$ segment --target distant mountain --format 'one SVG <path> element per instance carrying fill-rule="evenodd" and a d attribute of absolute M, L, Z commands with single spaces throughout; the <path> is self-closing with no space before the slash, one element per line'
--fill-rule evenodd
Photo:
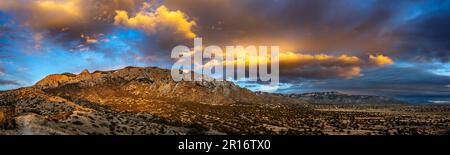
<path fill-rule="evenodd" d="M 353 95 L 345 94 L 337 92 L 312 92 L 314 93 L 294 94 L 290 94 L 289 97 L 292 98 L 302 99 L 311 103 L 322 104 L 405 104 L 405 102 L 397 100 L 393 98 L 384 96 L 359 95 Z"/>
<path fill-rule="evenodd" d="M 310 92 L 312 93 L 292 94 L 278 94 L 278 95 L 290 98 L 298 99 L 306 101 L 310 103 L 317 104 L 405 104 L 405 102 L 397 100 L 393 98 L 384 96 L 380 96 L 360 95 L 353 95 L 345 94 L 337 92 Z"/>

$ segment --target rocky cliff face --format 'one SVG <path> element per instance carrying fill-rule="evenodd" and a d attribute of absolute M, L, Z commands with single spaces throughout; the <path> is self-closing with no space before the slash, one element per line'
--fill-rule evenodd
<path fill-rule="evenodd" d="M 144 68 L 132 67 L 128 67 L 123 69 L 111 71 L 98 71 L 91 73 L 86 70 L 78 75 L 70 74 L 64 74 L 50 75 L 35 84 L 36 87 L 48 93 L 59 96 L 68 96 L 88 99 L 88 100 L 102 103 L 107 100 L 118 97 L 136 96 L 150 100 L 178 102 L 183 101 L 197 102 L 207 104 L 230 104 L 240 102 L 254 102 L 260 100 L 255 93 L 237 86 L 233 83 L 225 81 L 215 81 L 209 82 L 205 81 L 199 82 L 176 82 L 171 79 L 170 71 L 152 67 Z"/>

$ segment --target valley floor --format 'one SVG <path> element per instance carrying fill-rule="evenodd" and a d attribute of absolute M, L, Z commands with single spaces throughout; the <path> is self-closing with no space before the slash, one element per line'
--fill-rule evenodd
<path fill-rule="evenodd" d="M 72 109 L 65 111 L 60 111 L 55 114 L 47 114 L 43 112 L 49 106 L 56 106 L 51 104 L 47 105 L 43 104 L 39 106 L 31 108 L 27 105 L 17 106 L 13 108 L 3 106 L 0 115 L 0 134 L 91 134 L 113 135 L 120 134 L 135 134 L 139 135 L 156 134 L 176 135 L 193 134 L 207 134 L 218 135 L 222 134 L 243 135 L 287 135 L 426 135 L 450 135 L 450 107 L 434 105 L 421 106 L 403 105 L 336 105 L 294 104 L 290 105 L 278 104 L 252 104 L 240 103 L 228 105 L 215 105 L 187 102 L 168 103 L 163 101 L 150 104 L 141 104 L 137 103 L 104 105 L 80 100 L 74 100 L 75 105 L 71 105 Z"/>

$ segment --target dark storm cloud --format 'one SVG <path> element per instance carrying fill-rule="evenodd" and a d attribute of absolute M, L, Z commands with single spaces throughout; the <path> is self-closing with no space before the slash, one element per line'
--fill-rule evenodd
<path fill-rule="evenodd" d="M 397 35 L 399 36 L 400 40 L 397 47 L 401 50 L 406 52 L 400 54 L 412 60 L 425 61 L 429 61 L 435 59 L 444 62 L 449 62 L 450 60 L 450 2 L 445 1 L 438 7 L 432 11 L 423 13 L 417 17 L 409 21 L 405 26 L 398 30 Z"/>
<path fill-rule="evenodd" d="M 439 96 L 449 96 L 450 92 L 450 88 L 448 86 L 450 83 L 450 76 L 438 75 L 432 73 L 424 69 L 411 67 L 395 67 L 391 66 L 383 69 L 375 69 L 364 72 L 365 76 L 358 77 L 350 80 L 342 79 L 337 79 L 313 83 L 315 82 L 310 83 L 312 88 L 322 90 L 333 90 L 350 92 L 355 93 L 361 93 L 381 95 L 400 96 L 408 95 L 411 96 L 424 96 L 428 95 Z M 285 79 L 283 80 L 293 82 L 292 79 Z M 296 82 L 303 83 L 300 80 Z M 303 81 L 303 82 L 307 82 L 308 80 Z"/>
<path fill-rule="evenodd" d="M 280 75 L 285 77 L 298 78 L 322 79 L 333 78 L 337 78 L 337 77 L 350 79 L 354 77 L 363 76 L 361 73 L 362 69 L 375 68 L 393 64 L 395 62 L 390 58 L 383 55 L 369 55 L 368 58 L 362 58 L 355 56 L 350 56 L 345 54 L 338 56 L 322 54 L 315 55 L 307 54 L 298 54 L 290 52 L 291 53 L 280 53 Z"/>
<path fill-rule="evenodd" d="M 353 1 L 347 0 L 336 0 L 332 1 L 322 0 L 267 0 L 263 2 L 256 0 L 200 0 L 192 1 L 168 0 L 163 2 L 170 10 L 180 10 L 197 22 L 195 32 L 205 39 L 205 44 L 216 44 L 223 45 L 246 44 L 281 45 L 282 49 L 297 52 L 310 51 L 351 53 L 356 55 L 363 56 L 373 52 L 396 56 L 400 58 L 433 59 L 448 61 L 449 45 L 448 40 L 449 7 L 450 1 L 416 1 L 400 0 L 396 1 L 380 0 Z M 114 27 L 114 19 L 117 10 L 123 10 L 129 13 L 131 17 L 140 11 L 145 0 L 68 0 L 51 3 L 40 4 L 40 1 L 26 1 L 10 1 L 0 4 L 0 9 L 16 16 L 22 24 L 30 26 L 47 40 L 60 43 L 68 47 L 72 47 L 89 42 L 93 42 L 111 31 Z M 168 51 L 173 47 L 180 44 L 189 44 L 189 40 L 180 37 L 169 35 L 154 35 L 149 41 L 141 43 L 147 45 L 142 48 L 144 54 L 148 54 L 154 51 Z"/>
<path fill-rule="evenodd" d="M 361 55 L 374 52 L 390 55 L 395 55 L 403 59 L 419 56 L 446 61 L 449 56 L 449 21 L 449 1 L 417 1 L 401 0 L 393 1 L 383 0 L 373 1 L 369 0 L 361 1 L 337 0 L 333 1 L 321 0 L 271 0 L 262 2 L 258 0 L 245 0 L 241 1 L 227 0 L 198 0 L 196 1 L 166 1 L 166 5 L 184 11 L 192 17 L 196 19 L 201 30 L 200 34 L 207 43 L 218 44 L 280 44 L 282 48 L 294 51 L 318 51 L 327 53 L 336 51 Z"/>
<path fill-rule="evenodd" d="M 304 50 L 361 50 L 365 51 L 374 50 L 381 50 L 378 45 L 382 45 L 386 40 L 381 28 L 390 22 L 397 15 L 395 12 L 401 11 L 402 2 L 378 1 L 354 1 L 350 6 L 348 1 L 329 1 L 275 0 L 262 2 L 255 0 L 234 1 L 230 0 L 215 0 L 211 1 L 202 0 L 194 2 L 178 1 L 167 1 L 167 5 L 184 11 L 194 18 L 198 17 L 198 22 L 203 31 L 199 32 L 208 40 L 227 43 L 237 40 L 244 42 L 250 40 L 266 40 L 271 38 L 270 43 L 283 39 L 283 41 L 287 40 L 295 46 Z"/>
<path fill-rule="evenodd" d="M 12 80 L 8 80 L 0 79 L 0 85 L 21 85 L 17 82 Z"/>

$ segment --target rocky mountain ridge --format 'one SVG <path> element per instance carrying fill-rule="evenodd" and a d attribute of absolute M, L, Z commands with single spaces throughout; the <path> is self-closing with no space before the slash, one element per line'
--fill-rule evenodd
<path fill-rule="evenodd" d="M 165 98 L 174 101 L 186 101 L 199 102 L 209 104 L 229 104 L 237 102 L 244 102 L 253 101 L 257 96 L 249 90 L 238 87 L 234 83 L 226 81 L 189 81 L 184 81 L 176 82 L 171 79 L 170 71 L 154 67 L 138 68 L 140 67 L 125 67 L 127 68 L 110 71 L 97 71 L 90 73 L 86 70 L 77 75 L 68 73 L 50 75 L 35 84 L 36 87 L 47 92 L 52 92 L 61 95 L 66 91 L 70 91 L 72 96 L 74 92 L 78 95 L 100 96 L 110 90 L 120 94 L 118 91 L 127 92 L 134 95 L 145 96 L 151 96 L 155 98 Z M 102 88 L 109 90 L 101 91 L 95 91 L 95 89 L 99 89 L 104 86 L 117 88 L 118 89 Z M 90 90 L 89 94 L 84 94 Z"/>
<path fill-rule="evenodd" d="M 0 92 L 0 126 L 7 130 L 2 134 L 187 134 L 198 130 L 198 124 L 192 120 L 178 117 L 186 117 L 180 106 L 190 108 L 203 105 L 208 106 L 222 106 L 271 104 L 275 105 L 287 102 L 295 104 L 305 104 L 304 102 L 293 100 L 287 100 L 274 96 L 263 97 L 246 89 L 238 87 L 234 83 L 226 81 L 207 81 L 197 82 L 183 81 L 179 82 L 173 81 L 168 70 L 152 67 L 127 67 L 122 69 L 107 71 L 97 71 L 90 73 L 87 69 L 79 74 L 66 73 L 49 75 L 32 86 Z M 221 133 L 212 130 L 211 133 Z M 210 131 L 201 131 L 205 134 Z"/>

